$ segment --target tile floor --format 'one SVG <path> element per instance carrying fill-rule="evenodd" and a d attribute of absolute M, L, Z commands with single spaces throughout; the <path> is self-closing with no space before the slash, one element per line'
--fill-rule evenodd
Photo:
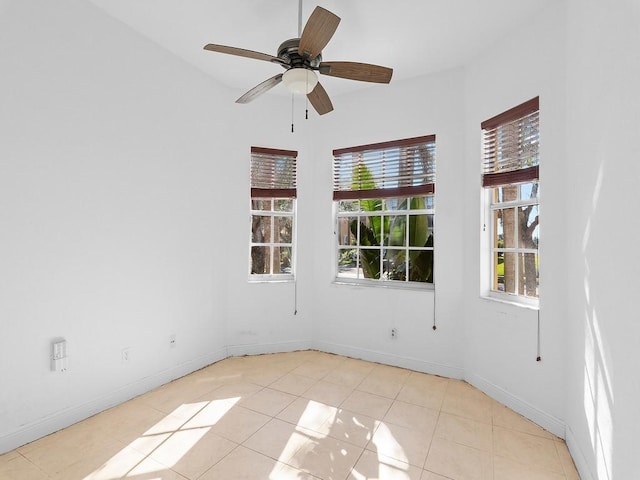
<path fill-rule="evenodd" d="M 231 480 L 235 479 L 416 480 L 472 479 L 509 480 L 574 480 L 579 478 L 564 442 L 465 383 L 388 366 L 312 351 L 229 358 L 67 428 L 0 456 L 0 480 L 107 480 L 123 478 L 141 480 Z"/>

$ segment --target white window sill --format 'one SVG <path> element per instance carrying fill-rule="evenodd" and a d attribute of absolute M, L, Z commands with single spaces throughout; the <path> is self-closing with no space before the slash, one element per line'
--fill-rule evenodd
<path fill-rule="evenodd" d="M 291 283 L 295 282 L 295 277 L 287 275 L 286 275 L 276 277 L 274 276 L 261 276 L 257 278 L 251 277 L 248 279 L 248 283 L 252 284 L 275 283 Z"/>
<path fill-rule="evenodd" d="M 378 288 L 411 291 L 434 291 L 435 289 L 434 284 L 430 283 L 406 282 L 404 283 L 388 281 L 381 281 L 373 280 L 369 281 L 363 280 L 360 281 L 343 278 L 335 278 L 332 282 L 333 285 L 340 285 L 356 287 L 362 287 L 367 288 L 369 287 Z"/>
<path fill-rule="evenodd" d="M 539 310 L 539 299 L 532 299 L 524 298 L 520 296 L 507 294 L 492 293 L 481 294 L 480 298 L 487 301 L 494 302 L 537 311 Z"/>

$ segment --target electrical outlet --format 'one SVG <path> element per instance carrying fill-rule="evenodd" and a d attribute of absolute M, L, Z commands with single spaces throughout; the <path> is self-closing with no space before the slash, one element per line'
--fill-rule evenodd
<path fill-rule="evenodd" d="M 396 339 L 398 334 L 398 332 L 396 328 L 392 328 L 391 331 L 391 337 L 392 339 Z"/>
<path fill-rule="evenodd" d="M 122 363 L 129 363 L 131 358 L 131 354 L 130 350 L 132 350 L 128 347 L 122 350 Z"/>
<path fill-rule="evenodd" d="M 176 346 L 176 334 L 171 334 L 169 338 L 169 344 L 170 348 L 175 348 Z"/>
<path fill-rule="evenodd" d="M 51 345 L 52 349 L 51 354 L 51 370 L 58 372 L 66 372 L 68 364 L 67 351 L 67 342 L 61 338 L 57 338 Z"/>

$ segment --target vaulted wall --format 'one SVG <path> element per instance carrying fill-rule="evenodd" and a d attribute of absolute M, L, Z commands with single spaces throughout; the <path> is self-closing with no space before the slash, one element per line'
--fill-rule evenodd
<path fill-rule="evenodd" d="M 219 162 L 233 151 L 229 138 L 235 133 L 233 110 L 215 83 L 83 1 L 7 3 L 0 12 L 0 226 L 0 330 L 4 339 L 0 357 L 0 451 L 17 446 L 226 356 L 224 282 L 218 266 L 226 261 L 224 249 L 215 247 L 220 236 L 220 207 L 229 197 L 212 186 L 224 180 L 216 172 Z M 59 336 L 67 339 L 69 360 L 66 374 L 50 371 L 50 342 Z M 130 348 L 130 362 L 123 364 L 121 350 Z M 176 334 L 177 347 L 169 347 L 169 336 Z"/>

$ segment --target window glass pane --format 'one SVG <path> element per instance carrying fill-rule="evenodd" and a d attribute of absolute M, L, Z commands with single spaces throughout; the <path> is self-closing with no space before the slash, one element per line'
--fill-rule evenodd
<path fill-rule="evenodd" d="M 365 246 L 379 246 L 381 242 L 382 218 L 381 216 L 368 216 L 366 217 L 361 217 L 360 226 L 360 245 Z"/>
<path fill-rule="evenodd" d="M 511 248 L 515 247 L 515 209 L 511 208 L 509 209 L 500 209 L 494 211 L 495 240 L 494 243 L 495 248 Z"/>
<path fill-rule="evenodd" d="M 514 201 L 518 200 L 520 197 L 520 190 L 518 185 L 509 185 L 505 186 L 494 188 L 493 203 L 498 203 Z"/>
<path fill-rule="evenodd" d="M 292 212 L 293 210 L 293 199 L 274 199 L 274 210 L 280 212 Z"/>
<path fill-rule="evenodd" d="M 494 255 L 494 270 L 495 274 L 494 285 L 495 290 L 507 293 L 516 293 L 516 254 L 507 252 L 496 252 Z"/>
<path fill-rule="evenodd" d="M 269 247 L 263 246 L 253 246 L 251 249 L 251 274 L 270 274 L 270 251 Z"/>
<path fill-rule="evenodd" d="M 339 245 L 357 245 L 357 237 L 358 217 L 339 217 L 338 220 L 337 232 Z"/>
<path fill-rule="evenodd" d="M 291 274 L 292 272 L 291 266 L 292 262 L 292 251 L 291 247 L 279 247 L 277 246 L 273 248 L 273 274 Z"/>
<path fill-rule="evenodd" d="M 385 210 L 389 211 L 406 210 L 407 208 L 407 198 L 391 198 L 384 200 L 384 206 Z"/>
<path fill-rule="evenodd" d="M 492 202 L 490 202 L 494 204 L 503 202 L 502 201 L 502 189 L 500 188 L 493 188 L 492 191 Z"/>
<path fill-rule="evenodd" d="M 530 297 L 538 297 L 539 277 L 539 261 L 538 254 L 534 253 L 525 253 L 520 255 L 519 261 L 520 279 L 519 294 Z"/>
<path fill-rule="evenodd" d="M 364 212 L 368 212 L 381 211 L 382 209 L 383 199 L 365 199 L 360 201 L 360 210 Z"/>
<path fill-rule="evenodd" d="M 383 270 L 383 278 L 387 280 L 391 280 L 406 281 L 406 250 L 385 249 L 384 253 Z"/>
<path fill-rule="evenodd" d="M 431 210 L 435 208 L 435 198 L 433 195 L 429 195 L 431 196 L 425 197 L 426 208 Z"/>
<path fill-rule="evenodd" d="M 272 207 L 271 206 L 271 199 L 252 199 L 251 204 L 251 205 L 252 210 L 257 210 L 270 211 Z"/>
<path fill-rule="evenodd" d="M 425 197 L 414 197 L 410 199 L 410 206 L 411 210 L 425 210 L 425 209 L 429 210 L 434 208 L 434 197 L 430 195 Z"/>
<path fill-rule="evenodd" d="M 338 249 L 338 276 L 346 278 L 363 278 L 362 270 L 358 269 L 357 260 L 357 249 Z"/>
<path fill-rule="evenodd" d="M 409 246 L 420 247 L 433 246 L 433 231 L 432 227 L 433 219 L 433 215 L 421 214 L 423 215 L 409 215 Z"/>
<path fill-rule="evenodd" d="M 395 215 L 391 216 L 385 217 L 385 245 L 394 246 L 406 246 L 406 227 L 407 215 Z"/>
<path fill-rule="evenodd" d="M 271 241 L 271 217 L 267 216 L 252 215 L 252 243 L 267 243 Z"/>
<path fill-rule="evenodd" d="M 539 199 L 539 185 L 537 181 L 532 183 L 527 183 L 519 185 L 520 193 L 519 198 L 522 200 Z"/>
<path fill-rule="evenodd" d="M 428 214 L 427 216 L 429 227 L 429 232 L 430 236 L 427 240 L 427 242 L 426 246 L 431 247 L 435 246 L 434 245 L 435 229 L 435 215 L 433 214 Z"/>
<path fill-rule="evenodd" d="M 359 211 L 360 207 L 359 206 L 359 201 L 355 200 L 356 201 L 348 200 L 343 200 L 338 202 L 338 212 L 346 212 Z"/>
<path fill-rule="evenodd" d="M 505 186 L 501 187 L 503 192 L 503 201 L 507 202 L 510 201 L 518 200 L 519 198 L 519 189 L 517 185 L 507 185 L 509 186 Z"/>
<path fill-rule="evenodd" d="M 537 249 L 538 247 L 539 234 L 538 217 L 538 205 L 529 205 L 518 208 L 519 245 L 520 247 L 530 249 Z"/>
<path fill-rule="evenodd" d="M 274 235 L 275 233 L 274 243 L 292 243 L 292 236 L 293 218 L 290 216 L 274 216 Z"/>
<path fill-rule="evenodd" d="M 433 262 L 434 254 L 433 250 L 409 250 L 409 281 L 418 282 L 424 282 L 433 283 Z"/>
<path fill-rule="evenodd" d="M 364 248 L 360 250 L 360 256 L 359 260 L 362 271 L 364 278 L 373 279 L 380 279 L 380 249 L 366 249 Z"/>

